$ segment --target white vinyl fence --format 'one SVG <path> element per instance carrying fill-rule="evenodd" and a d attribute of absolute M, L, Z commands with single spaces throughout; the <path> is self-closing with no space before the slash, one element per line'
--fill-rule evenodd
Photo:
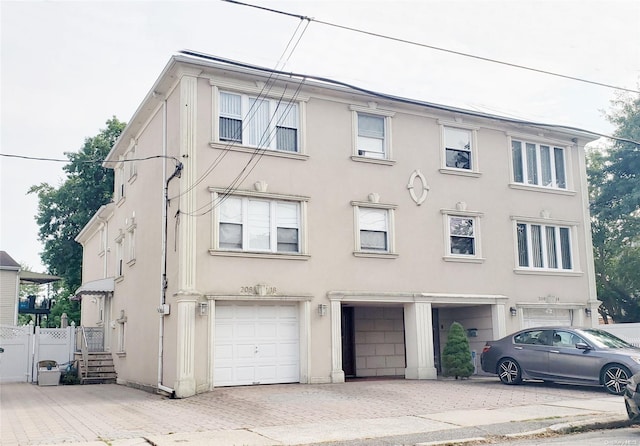
<path fill-rule="evenodd" d="M 608 332 L 636 346 L 636 347 L 640 347 L 640 323 L 627 323 L 623 324 L 601 324 L 597 327 Z"/>
<path fill-rule="evenodd" d="M 60 367 L 72 361 L 74 356 L 76 327 L 58 328 L 42 328 L 29 325 L 20 327 L 14 326 L 0 325 L 0 347 L 5 350 L 0 354 L 0 383 L 11 382 L 37 382 L 38 362 L 44 360 L 55 360 Z"/>

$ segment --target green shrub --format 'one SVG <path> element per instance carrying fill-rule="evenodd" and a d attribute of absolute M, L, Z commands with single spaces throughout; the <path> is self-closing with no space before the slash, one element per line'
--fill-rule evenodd
<path fill-rule="evenodd" d="M 474 371 L 469 343 L 463 326 L 459 322 L 454 322 L 450 327 L 446 344 L 444 349 L 442 358 L 443 366 L 443 376 L 453 376 L 457 379 L 460 377 L 468 377 L 472 375 Z"/>

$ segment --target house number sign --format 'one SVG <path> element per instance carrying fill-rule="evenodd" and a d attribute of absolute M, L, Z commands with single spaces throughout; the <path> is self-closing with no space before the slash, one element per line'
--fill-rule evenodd
<path fill-rule="evenodd" d="M 276 287 L 270 286 L 263 284 L 259 284 L 254 286 L 244 286 L 240 287 L 240 294 L 251 294 L 263 296 L 266 295 L 274 295 L 277 291 Z"/>

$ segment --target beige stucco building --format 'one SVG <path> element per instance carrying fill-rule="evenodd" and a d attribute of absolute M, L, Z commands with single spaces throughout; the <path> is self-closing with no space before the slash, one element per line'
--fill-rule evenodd
<path fill-rule="evenodd" d="M 469 331 L 471 348 L 479 355 L 485 342 L 523 327 L 546 324 L 593 325 L 597 314 L 585 168 L 584 145 L 595 137 L 587 132 L 521 121 L 364 91 L 337 83 L 208 58 L 179 55 L 172 58 L 135 113 L 104 164 L 116 171 L 115 201 L 101 208 L 76 239 L 84 246 L 82 305 L 82 325 L 105 327 L 106 346 L 113 354 L 120 383 L 147 387 L 185 397 L 221 386 L 292 382 L 307 383 L 341 382 L 350 376 L 403 376 L 408 379 L 434 379 L 439 372 L 440 356 L 450 324 L 457 320 Z"/>

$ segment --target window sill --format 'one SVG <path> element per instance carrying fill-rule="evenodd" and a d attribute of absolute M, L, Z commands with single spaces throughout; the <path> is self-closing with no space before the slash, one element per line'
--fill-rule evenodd
<path fill-rule="evenodd" d="M 211 148 L 222 150 L 226 150 L 243 153 L 254 154 L 258 151 L 263 156 L 271 156 L 305 161 L 309 159 L 308 155 L 297 152 L 290 152 L 277 150 L 236 145 L 236 143 L 224 143 L 210 142 L 209 144 Z"/>
<path fill-rule="evenodd" d="M 126 197 L 122 196 L 124 197 L 121 197 L 117 200 L 116 205 L 118 207 L 119 207 L 126 201 Z"/>
<path fill-rule="evenodd" d="M 126 356 L 126 352 L 116 352 L 115 355 L 121 358 L 125 358 Z"/>
<path fill-rule="evenodd" d="M 351 158 L 353 161 L 373 164 L 384 165 L 392 166 L 396 164 L 396 160 L 383 159 L 367 157 L 355 155 L 352 155 Z"/>
<path fill-rule="evenodd" d="M 128 183 L 131 184 L 132 184 L 136 181 L 137 177 L 137 173 L 136 173 L 132 175 L 128 178 Z"/>
<path fill-rule="evenodd" d="M 583 276 L 583 273 L 579 271 L 567 270 L 562 270 L 540 269 L 533 269 L 515 268 L 514 271 L 515 274 L 530 275 L 564 276 L 571 277 L 576 277 Z"/>
<path fill-rule="evenodd" d="M 549 193 L 553 194 L 571 196 L 575 196 L 577 192 L 570 190 L 544 187 L 540 186 L 528 185 L 517 183 L 510 183 L 509 186 L 511 189 L 522 190 L 537 192 Z"/>
<path fill-rule="evenodd" d="M 287 254 L 266 252 L 244 251 L 228 251 L 209 249 L 209 254 L 213 256 L 240 257 L 249 258 L 276 259 L 283 260 L 301 260 L 305 261 L 309 259 L 311 255 L 305 254 Z"/>
<path fill-rule="evenodd" d="M 446 255 L 442 257 L 445 262 L 450 262 L 471 263 L 484 263 L 486 259 L 485 258 L 468 256 L 460 256 Z"/>
<path fill-rule="evenodd" d="M 470 177 L 477 178 L 481 177 L 481 172 L 463 169 L 445 168 L 440 168 L 439 171 L 442 174 L 454 175 Z"/>
<path fill-rule="evenodd" d="M 117 276 L 114 280 L 115 283 L 119 283 L 123 281 L 124 279 L 124 275 L 119 275 L 121 276 Z"/>
<path fill-rule="evenodd" d="M 133 260 L 129 260 L 127 263 L 128 266 L 131 267 L 136 264 L 136 259 L 131 259 Z"/>
<path fill-rule="evenodd" d="M 399 257 L 399 255 L 394 253 L 385 253 L 358 251 L 354 251 L 353 254 L 355 257 L 370 258 L 378 258 L 395 259 L 395 258 Z"/>

